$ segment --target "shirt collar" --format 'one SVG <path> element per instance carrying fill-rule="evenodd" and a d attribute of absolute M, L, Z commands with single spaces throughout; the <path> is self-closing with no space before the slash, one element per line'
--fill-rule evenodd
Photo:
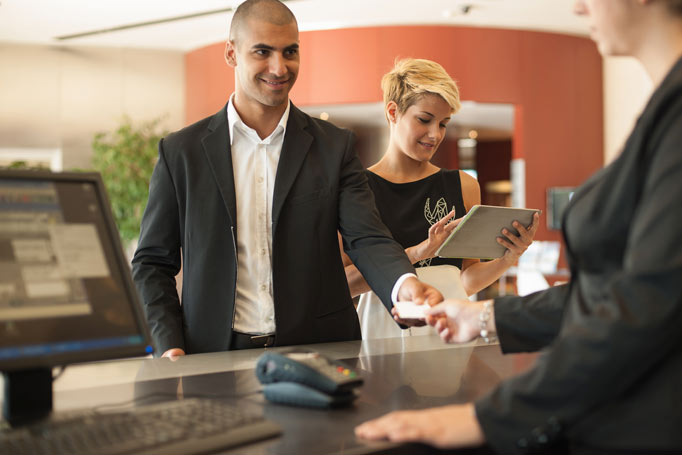
<path fill-rule="evenodd" d="M 287 106 L 274 131 L 266 138 L 261 140 L 252 128 L 251 128 L 242 121 L 233 104 L 234 93 L 230 96 L 227 108 L 227 113 L 229 132 L 230 144 L 232 147 L 234 135 L 234 127 L 236 125 L 244 131 L 252 131 L 255 138 L 257 138 L 259 142 L 269 143 L 281 131 L 284 135 L 287 126 L 291 103 L 289 99 Z"/>

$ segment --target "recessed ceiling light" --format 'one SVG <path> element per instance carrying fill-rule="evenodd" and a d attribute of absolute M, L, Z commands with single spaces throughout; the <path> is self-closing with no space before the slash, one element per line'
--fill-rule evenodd
<path fill-rule="evenodd" d="M 448 18 L 453 18 L 453 17 L 466 15 L 473 9 L 473 5 L 467 3 L 461 4 L 452 9 L 447 9 L 442 11 L 443 17 Z"/>

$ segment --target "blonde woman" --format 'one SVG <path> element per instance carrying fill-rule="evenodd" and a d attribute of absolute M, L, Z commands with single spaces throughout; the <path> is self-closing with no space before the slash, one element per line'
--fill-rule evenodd
<path fill-rule="evenodd" d="M 382 158 L 365 171 L 381 218 L 416 267 L 433 266 L 449 266 L 454 273 L 438 271 L 442 283 L 431 283 L 447 294 L 441 287 L 448 285 L 448 273 L 456 281 L 461 270 L 461 282 L 467 295 L 474 294 L 497 280 L 519 257 L 531 243 L 538 226 L 538 216 L 529 228 L 517 224 L 518 236 L 502 231 L 497 241 L 508 249 L 502 258 L 487 262 L 471 260 L 435 258 L 435 253 L 456 224 L 447 221 L 464 216 L 474 205 L 480 204 L 480 189 L 477 180 L 463 171 L 441 169 L 430 162 L 445 136 L 446 128 L 451 116 L 460 109 L 459 88 L 442 66 L 433 61 L 409 58 L 397 61 L 393 69 L 384 76 L 381 83 L 384 96 L 385 113 L 390 131 L 388 148 Z M 363 338 L 400 336 L 400 329 L 393 321 L 381 323 L 378 319 L 388 314 L 385 309 L 377 306 L 380 301 L 369 294 L 362 297 L 359 308 Z M 349 258 L 344 256 L 346 273 L 352 296 L 357 296 L 371 290 Z"/>

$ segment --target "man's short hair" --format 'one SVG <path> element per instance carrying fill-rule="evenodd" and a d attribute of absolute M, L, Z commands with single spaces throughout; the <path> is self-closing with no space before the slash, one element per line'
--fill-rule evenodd
<path fill-rule="evenodd" d="M 229 40 L 235 42 L 245 24 L 251 19 L 254 18 L 276 25 L 286 25 L 293 22 L 296 23 L 296 19 L 294 15 L 288 7 L 278 0 L 246 0 L 238 6 L 232 17 L 229 36 Z"/>

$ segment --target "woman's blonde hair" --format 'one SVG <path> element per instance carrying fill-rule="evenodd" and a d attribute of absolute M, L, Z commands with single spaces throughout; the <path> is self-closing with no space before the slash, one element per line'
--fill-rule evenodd
<path fill-rule="evenodd" d="M 457 112 L 460 108 L 459 90 L 456 84 L 440 64 L 429 60 L 421 59 L 406 58 L 406 59 L 397 60 L 392 70 L 383 76 L 381 83 L 385 105 L 392 101 L 396 103 L 400 114 L 404 113 L 407 109 L 425 95 L 430 94 L 439 95 L 450 107 L 453 114 Z"/>

